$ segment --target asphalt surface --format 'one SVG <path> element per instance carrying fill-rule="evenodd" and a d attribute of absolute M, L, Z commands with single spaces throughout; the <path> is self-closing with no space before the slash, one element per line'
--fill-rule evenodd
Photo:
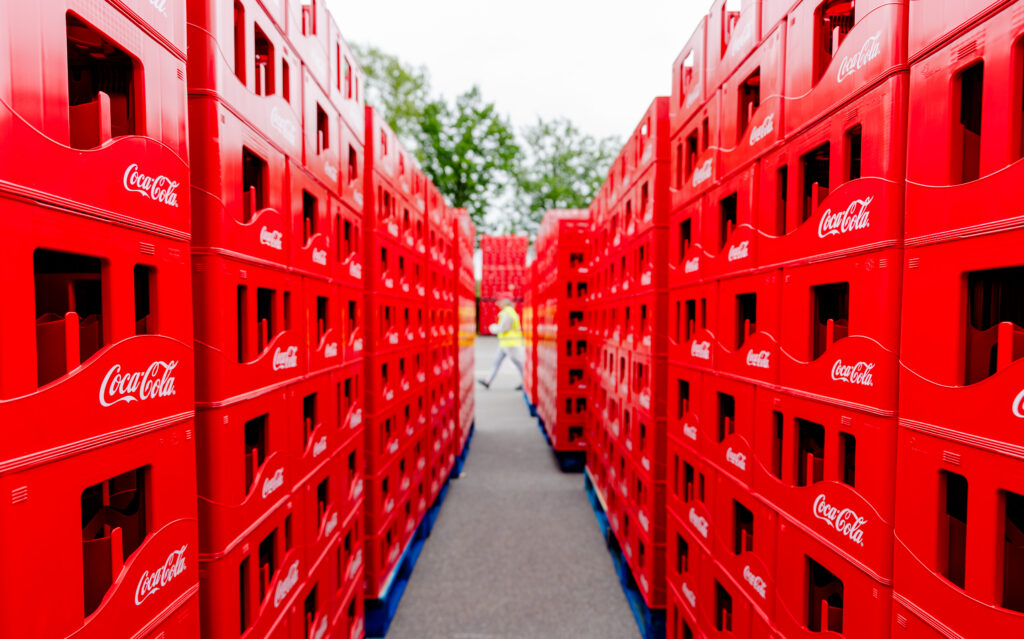
<path fill-rule="evenodd" d="M 634 639 L 640 636 L 584 492 L 582 474 L 562 474 L 534 419 L 530 417 L 521 392 L 512 390 L 520 382 L 515 369 L 507 359 L 491 391 L 476 386 L 476 430 L 462 479 L 453 480 L 435 528 L 426 543 L 387 637 L 393 639 Z M 486 375 L 498 346 L 495 338 L 477 338 L 476 358 L 477 378 Z"/>

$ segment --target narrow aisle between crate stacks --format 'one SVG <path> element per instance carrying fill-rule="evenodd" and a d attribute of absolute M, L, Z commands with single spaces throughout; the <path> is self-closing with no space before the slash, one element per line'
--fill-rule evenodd
<path fill-rule="evenodd" d="M 596 639 L 632 639 L 639 634 L 583 492 L 579 474 L 562 474 L 522 400 L 514 367 L 506 363 L 489 392 L 478 387 L 475 435 L 462 479 L 452 481 L 443 511 L 421 556 L 388 635 L 388 639 L 422 639 L 462 637 L 497 639 L 586 637 Z M 488 372 L 497 348 L 496 338 L 477 338 L 476 358 L 478 378 Z"/>

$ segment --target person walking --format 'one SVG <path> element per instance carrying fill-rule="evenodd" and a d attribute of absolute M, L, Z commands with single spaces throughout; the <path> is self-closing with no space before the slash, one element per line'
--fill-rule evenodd
<path fill-rule="evenodd" d="M 519 371 L 521 381 L 515 390 L 522 390 L 522 380 L 525 356 L 524 343 L 520 320 L 515 308 L 511 295 L 502 293 L 498 298 L 497 304 L 501 310 L 498 315 L 498 322 L 489 327 L 492 334 L 498 335 L 499 349 L 490 374 L 488 378 L 478 380 L 483 387 L 489 389 L 495 378 L 503 361 L 508 357 Z"/>

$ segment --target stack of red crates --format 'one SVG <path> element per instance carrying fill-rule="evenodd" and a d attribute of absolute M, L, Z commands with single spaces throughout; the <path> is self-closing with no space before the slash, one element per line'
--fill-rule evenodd
<path fill-rule="evenodd" d="M 428 378 L 430 445 L 428 452 L 430 458 L 428 504 L 434 503 L 451 471 L 455 456 L 460 452 L 456 448 L 455 426 L 459 414 L 457 369 L 458 363 L 457 326 L 457 249 L 455 211 L 446 205 L 438 189 L 428 182 L 428 286 L 429 336 L 427 353 L 429 370 Z"/>
<path fill-rule="evenodd" d="M 940 3 L 940 13 L 909 3 L 909 97 L 904 279 L 896 488 L 896 539 L 894 555 L 894 637 L 1011 636 L 1024 634 L 1024 452 L 1020 432 L 1024 419 L 1024 217 L 1020 202 L 1024 191 L 1021 133 L 1021 70 L 1019 54 L 1024 35 L 1020 2 Z"/>
<path fill-rule="evenodd" d="M 527 353 L 527 360 L 536 359 L 529 366 L 536 374 L 536 410 L 554 451 L 585 453 L 587 444 L 584 434 L 589 401 L 588 368 L 589 359 L 587 327 L 585 321 L 590 281 L 589 268 L 591 259 L 590 214 L 589 210 L 551 210 L 546 213 L 539 228 L 535 244 L 537 258 L 529 269 L 534 274 L 536 325 L 534 339 L 535 351 Z"/>
<path fill-rule="evenodd" d="M 655 612 L 665 608 L 665 510 L 666 358 L 667 276 L 667 198 L 669 170 L 668 98 L 656 97 L 613 164 L 610 174 L 590 210 L 594 254 L 589 266 L 591 286 L 586 301 L 585 325 L 589 328 L 592 359 L 587 470 L 646 607 Z"/>
<path fill-rule="evenodd" d="M 829 631 L 851 636 L 888 637 L 892 621 L 894 486 L 896 477 L 897 409 L 907 77 L 905 2 L 856 3 L 815 0 L 748 0 L 734 14 L 719 0 L 676 60 L 671 103 L 672 171 L 669 232 L 668 401 L 668 633 L 675 638 L 693 633 L 799 637 Z"/>
<path fill-rule="evenodd" d="M 532 415 L 536 415 L 538 374 L 537 367 L 537 358 L 538 338 L 537 334 L 538 306 L 537 286 L 538 278 L 537 266 L 538 262 L 534 260 L 526 269 L 524 278 L 521 322 L 524 339 L 524 345 L 526 357 L 524 364 L 523 385 L 525 398 Z"/>
<path fill-rule="evenodd" d="M 456 423 L 458 435 L 456 454 L 463 454 L 475 423 L 475 339 L 477 323 L 476 310 L 476 286 L 474 266 L 474 253 L 476 242 L 476 229 L 466 209 L 456 209 L 454 235 L 457 257 L 456 280 L 456 298 L 458 323 L 457 336 L 458 347 L 456 381 L 458 387 L 457 398 L 459 409 L 459 416 Z"/>
<path fill-rule="evenodd" d="M 366 598 L 379 600 L 387 591 L 403 554 L 431 502 L 426 499 L 430 488 L 430 410 L 427 379 L 430 373 L 427 249 L 430 225 L 427 210 L 427 181 L 389 126 L 372 107 L 366 109 L 365 232 L 365 260 L 364 329 L 366 352 L 365 476 L 366 480 Z M 434 207 L 441 205 L 435 193 L 431 193 Z"/>
<path fill-rule="evenodd" d="M 525 236 L 507 235 L 500 236 L 484 235 L 480 239 L 480 248 L 482 256 L 482 266 L 480 288 L 480 306 L 479 329 L 480 334 L 489 334 L 489 327 L 497 321 L 498 312 L 497 299 L 503 295 L 511 295 L 520 316 L 522 311 L 523 291 L 527 252 L 529 247 L 529 238 Z"/>
<path fill-rule="evenodd" d="M 0 488 L 4 494 L 0 530 L 0 635 L 7 637 L 134 636 L 197 637 L 199 630 L 199 571 L 195 478 L 192 328 L 188 254 L 190 233 L 185 70 L 185 15 L 181 3 L 161 10 L 142 2 L 24 3 L 0 2 L 0 36 L 5 54 L 0 63 L 0 134 L 6 150 L 0 156 L 0 241 L 5 259 L 0 277 L 9 298 L 0 317 L 0 422 L 5 426 L 0 465 Z"/>
<path fill-rule="evenodd" d="M 192 261 L 194 293 L 200 563 L 203 636 L 213 637 L 264 636 L 277 633 L 362 636 L 363 422 L 362 232 L 364 123 L 361 73 L 338 28 L 321 3 L 262 4 L 256 0 L 216 1 L 188 1 L 188 101 L 192 166 Z"/>

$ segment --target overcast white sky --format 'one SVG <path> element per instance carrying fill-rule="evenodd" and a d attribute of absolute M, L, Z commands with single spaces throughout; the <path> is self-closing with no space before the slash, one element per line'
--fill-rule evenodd
<path fill-rule="evenodd" d="M 485 0 L 327 0 L 347 40 L 377 46 L 412 64 L 428 67 L 434 91 L 450 98 L 477 83 L 487 99 L 495 102 L 499 110 L 509 115 L 517 129 L 540 118 L 568 117 L 586 133 L 597 136 L 616 135 L 625 140 L 654 96 L 671 93 L 671 64 L 701 17 L 710 8 L 711 0 L 633 0 L 629 2 L 601 0 L 520 0 L 512 4 Z"/>

